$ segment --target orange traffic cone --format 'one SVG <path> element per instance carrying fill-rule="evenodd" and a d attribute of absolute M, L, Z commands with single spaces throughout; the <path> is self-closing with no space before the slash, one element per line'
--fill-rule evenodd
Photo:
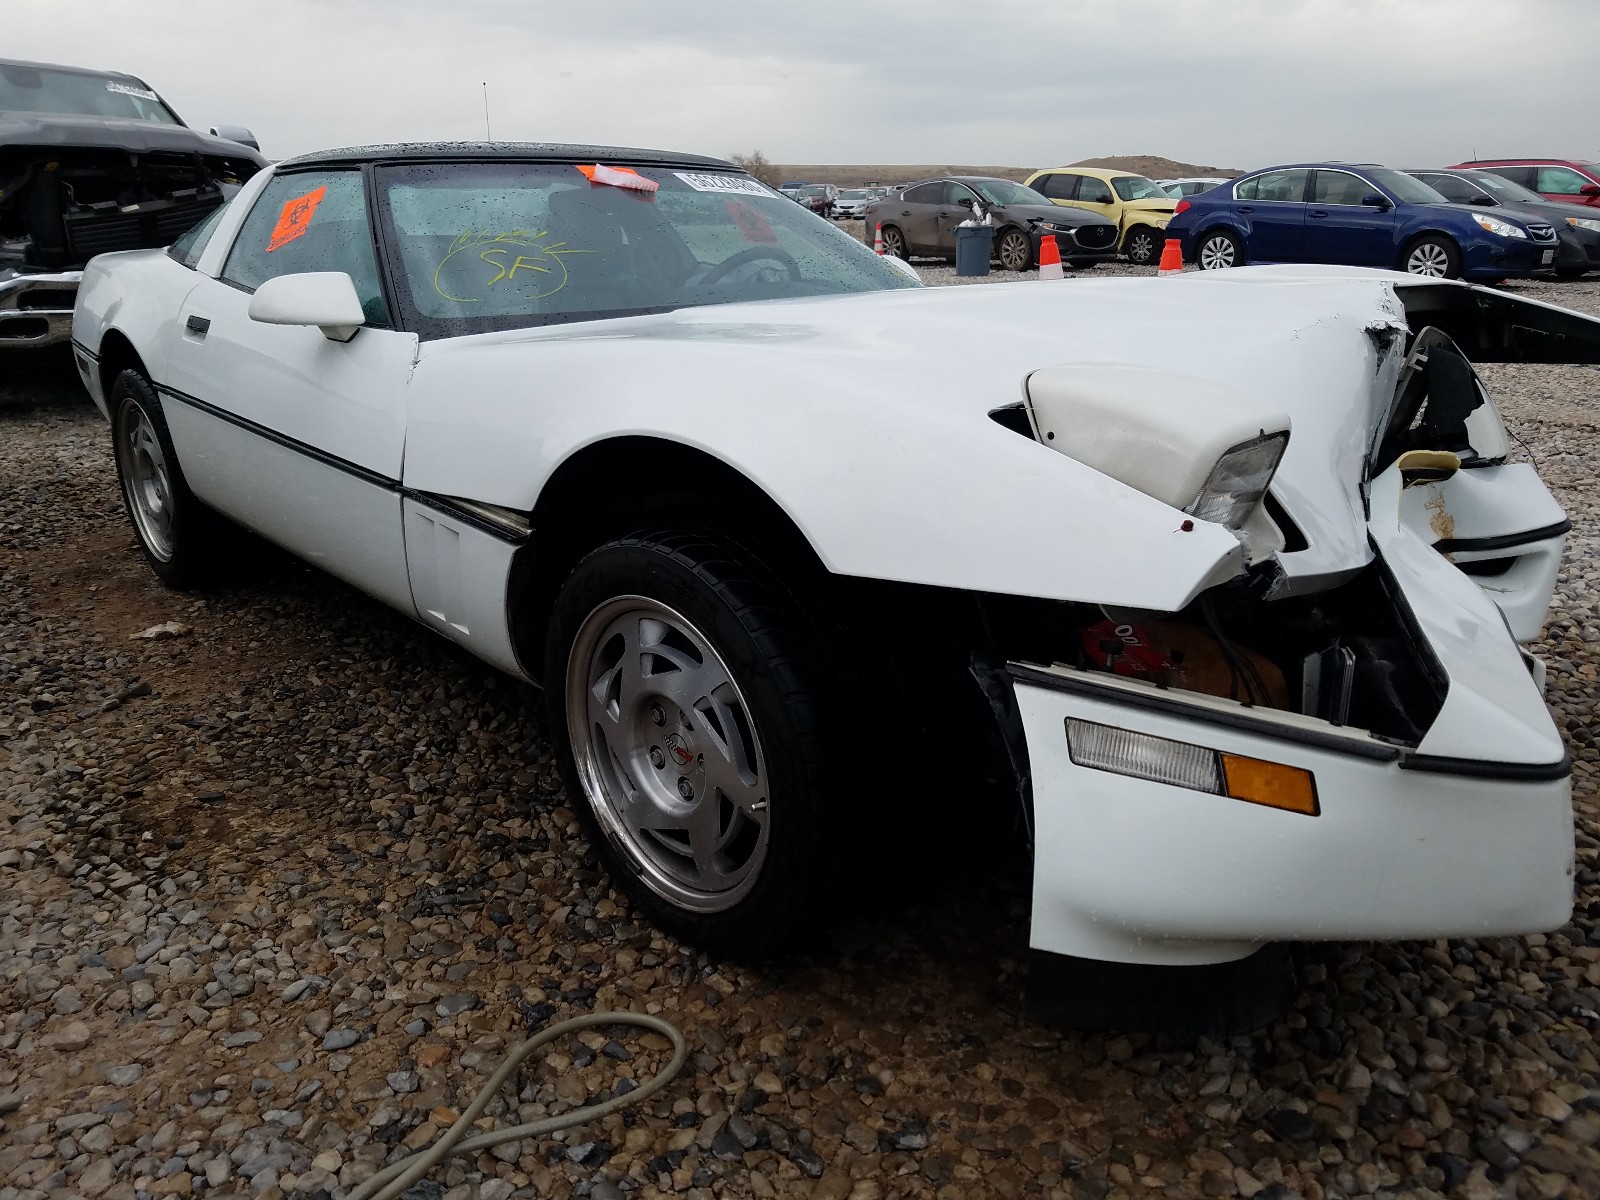
<path fill-rule="evenodd" d="M 1064 278 L 1064 272 L 1061 262 L 1058 245 L 1054 234 L 1044 234 L 1041 239 L 1039 253 L 1039 279 L 1043 280 Z"/>
<path fill-rule="evenodd" d="M 1163 276 L 1181 273 L 1183 269 L 1183 262 L 1180 241 L 1176 238 L 1169 238 L 1165 242 L 1158 268 L 1158 275 Z"/>
<path fill-rule="evenodd" d="M 885 252 L 881 221 L 875 224 L 873 248 L 878 255 L 882 256 Z"/>

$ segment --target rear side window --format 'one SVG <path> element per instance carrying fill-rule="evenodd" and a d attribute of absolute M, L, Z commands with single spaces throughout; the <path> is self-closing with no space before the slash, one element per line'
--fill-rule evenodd
<path fill-rule="evenodd" d="M 1079 176 L 1058 173 L 1044 176 L 1032 186 L 1048 198 L 1070 200 L 1075 198 Z"/>
<path fill-rule="evenodd" d="M 1582 188 L 1592 182 L 1570 168 L 1555 166 L 1545 166 L 1537 168 L 1536 181 L 1533 190 L 1546 194 L 1578 196 L 1582 194 Z"/>
<path fill-rule="evenodd" d="M 1303 202 L 1309 172 L 1305 169 L 1288 170 L 1267 172 L 1243 181 L 1235 186 L 1235 199 L 1245 200 L 1283 202 Z"/>
<path fill-rule="evenodd" d="M 944 188 L 943 183 L 931 183 L 917 186 L 906 190 L 901 197 L 905 202 L 917 204 L 936 204 L 941 202 Z"/>
<path fill-rule="evenodd" d="M 1079 184 L 1076 199 L 1081 202 L 1087 203 L 1108 204 L 1112 203 L 1112 194 L 1110 186 L 1105 181 L 1087 176 L 1079 177 Z"/>
<path fill-rule="evenodd" d="M 251 292 L 270 279 L 294 273 L 336 271 L 350 274 L 370 324 L 386 326 L 390 323 L 379 280 L 361 175 L 355 171 L 322 171 L 279 175 L 266 186 L 239 230 L 221 276 L 224 281 Z"/>
<path fill-rule="evenodd" d="M 168 255 L 185 267 L 194 269 L 203 254 L 218 223 L 227 206 L 223 204 L 214 210 L 174 242 L 168 250 Z"/>

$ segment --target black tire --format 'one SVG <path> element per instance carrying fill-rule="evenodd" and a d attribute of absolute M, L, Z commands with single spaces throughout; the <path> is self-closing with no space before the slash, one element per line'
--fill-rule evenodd
<path fill-rule="evenodd" d="M 1460 279 L 1462 270 L 1460 249 L 1453 240 L 1442 234 L 1425 234 L 1411 240 L 1402 251 L 1399 260 L 1398 269 L 1404 272 L 1425 277 L 1453 279 Z"/>
<path fill-rule="evenodd" d="M 1212 229 L 1195 240 L 1195 261 L 1201 270 L 1217 270 L 1245 265 L 1243 247 L 1238 237 L 1230 231 L 1223 229 Z"/>
<path fill-rule="evenodd" d="M 148 380 L 136 369 L 125 369 L 115 378 L 108 398 L 113 452 L 123 502 L 143 554 L 150 567 L 167 586 L 190 590 L 214 580 L 224 564 L 235 528 L 193 495 L 186 482 L 157 395 Z M 143 451 L 137 445 L 147 436 L 152 439 L 163 461 L 154 466 L 147 441 Z M 165 520 L 152 523 L 154 509 L 164 509 Z"/>
<path fill-rule="evenodd" d="M 884 224 L 882 228 L 885 255 L 896 257 L 909 261 L 910 256 L 904 236 L 897 226 Z"/>
<path fill-rule="evenodd" d="M 651 532 L 610 541 L 583 558 L 561 587 L 549 624 L 545 656 L 544 693 L 550 733 L 571 800 L 594 850 L 615 884 L 658 926 L 722 956 L 763 957 L 792 948 L 829 924 L 834 879 L 841 865 L 839 834 L 845 828 L 838 777 L 845 768 L 826 756 L 824 666 L 795 604 L 738 546 L 723 540 L 681 532 Z M 680 615 L 714 652 L 699 661 L 726 668 L 736 693 L 731 726 L 751 731 L 762 792 L 759 820 L 750 808 L 738 809 L 701 774 L 689 810 L 712 801 L 732 832 L 739 821 L 760 822 L 760 862 L 733 891 L 704 893 L 707 905 L 737 896 L 713 912 L 665 894 L 685 885 L 671 878 L 674 861 L 685 866 L 686 849 L 628 831 L 623 809 L 660 802 L 637 782 L 652 767 L 662 783 L 689 779 L 652 745 L 645 760 L 617 721 L 618 743 L 596 746 L 605 733 L 592 715 L 568 720 L 574 697 L 594 694 L 597 667 L 615 640 L 605 622 L 621 606 L 623 626 L 633 619 L 626 606 L 643 603 Z M 659 726 L 662 707 L 674 714 L 663 744 L 679 764 L 696 762 L 694 750 L 710 744 L 701 725 L 675 723 L 686 709 L 647 682 L 632 692 L 629 707 Z M 641 715 L 630 725 L 646 740 L 656 737 Z M 632 797 L 620 806 L 611 799 L 617 790 Z M 671 679 L 670 669 L 647 679 Z"/>
<path fill-rule="evenodd" d="M 1129 230 L 1123 241 L 1123 251 L 1132 265 L 1148 266 L 1156 264 L 1160 257 L 1163 241 L 1159 231 L 1147 226 L 1139 225 Z"/>
<path fill-rule="evenodd" d="M 1032 238 L 1020 229 L 1014 227 L 1004 230 L 995 243 L 997 260 L 1003 269 L 1019 272 L 1026 272 L 1036 265 L 1036 251 Z"/>

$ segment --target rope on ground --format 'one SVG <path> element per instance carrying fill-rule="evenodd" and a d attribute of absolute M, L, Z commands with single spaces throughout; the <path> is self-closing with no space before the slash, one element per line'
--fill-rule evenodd
<path fill-rule="evenodd" d="M 349 1193 L 347 1200 L 393 1200 L 439 1163 L 450 1157 L 472 1154 L 506 1142 L 547 1135 L 595 1120 L 623 1107 L 638 1104 L 665 1086 L 680 1072 L 687 1058 L 687 1042 L 676 1027 L 660 1018 L 644 1014 L 624 1012 L 599 1012 L 560 1021 L 514 1047 L 493 1075 L 451 1127 L 434 1144 L 378 1172 Z M 515 1071 L 535 1051 L 553 1041 L 583 1029 L 616 1025 L 632 1026 L 660 1033 L 672 1041 L 673 1057 L 658 1073 L 631 1091 L 564 1114 L 463 1139 L 485 1107 Z"/>

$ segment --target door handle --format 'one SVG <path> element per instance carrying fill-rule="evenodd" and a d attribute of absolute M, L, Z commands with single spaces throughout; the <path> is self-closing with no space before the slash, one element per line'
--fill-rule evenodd
<path fill-rule="evenodd" d="M 903 217 L 907 217 L 912 215 L 910 210 L 902 210 L 899 215 Z"/>
<path fill-rule="evenodd" d="M 209 329 L 210 319 L 192 314 L 186 318 L 186 327 L 189 332 L 203 338 Z"/>
<path fill-rule="evenodd" d="M 1325 218 L 1329 215 L 1327 210 L 1312 210 L 1307 214 L 1314 219 L 1321 219 Z"/>
<path fill-rule="evenodd" d="M 1251 206 L 1240 206 L 1236 208 L 1236 212 L 1243 214 L 1252 214 L 1255 209 Z"/>

